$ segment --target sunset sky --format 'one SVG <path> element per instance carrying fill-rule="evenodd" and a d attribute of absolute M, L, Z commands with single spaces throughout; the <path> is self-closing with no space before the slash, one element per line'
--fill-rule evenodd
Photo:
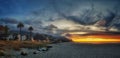
<path fill-rule="evenodd" d="M 17 29 L 16 26 L 18 23 L 19 22 L 23 22 L 25 26 L 24 30 L 28 30 L 26 29 L 30 26 L 33 26 L 35 28 L 34 31 L 35 32 L 44 32 L 50 28 L 56 27 L 56 29 L 61 30 L 81 30 L 83 29 L 88 30 L 86 29 L 101 31 L 101 29 L 104 29 L 110 26 L 114 31 L 119 31 L 120 23 L 120 9 L 119 4 L 120 6 L 120 1 L 118 0 L 0 0 L 0 25 L 8 25 L 12 30 L 16 30 Z M 103 20 L 104 23 L 95 23 L 101 20 Z M 99 25 L 103 24 L 102 25 L 101 27 L 97 27 L 93 25 L 97 25 L 95 24 Z"/>

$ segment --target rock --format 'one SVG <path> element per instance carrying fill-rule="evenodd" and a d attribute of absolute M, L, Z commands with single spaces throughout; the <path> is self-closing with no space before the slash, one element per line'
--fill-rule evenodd
<path fill-rule="evenodd" d="M 27 56 L 29 54 L 27 52 L 23 51 L 21 53 L 22 56 Z"/>
<path fill-rule="evenodd" d="M 1 50 L 0 51 L 0 56 L 5 56 L 6 55 L 5 51 Z"/>
<path fill-rule="evenodd" d="M 40 51 L 34 51 L 33 54 L 36 54 Z"/>
<path fill-rule="evenodd" d="M 37 50 L 39 51 L 48 51 L 48 48 L 47 47 L 43 47 L 39 49 Z"/>
<path fill-rule="evenodd" d="M 39 48 L 38 51 L 42 51 L 42 48 Z"/>
<path fill-rule="evenodd" d="M 52 46 L 47 46 L 47 48 L 52 48 Z"/>

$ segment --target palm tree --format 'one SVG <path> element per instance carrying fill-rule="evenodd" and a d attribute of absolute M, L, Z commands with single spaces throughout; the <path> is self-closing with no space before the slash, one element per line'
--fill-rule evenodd
<path fill-rule="evenodd" d="M 9 29 L 7 25 L 5 26 L 4 27 L 4 35 L 5 33 L 6 37 L 7 40 Z"/>
<path fill-rule="evenodd" d="M 25 25 L 21 22 L 19 22 L 17 26 L 17 28 L 19 28 L 20 39 L 18 40 L 21 40 L 22 39 L 21 30 L 24 26 Z"/>
<path fill-rule="evenodd" d="M 8 34 L 9 29 L 7 25 L 4 27 L 4 32 L 7 36 Z"/>
<path fill-rule="evenodd" d="M 31 25 L 28 29 L 30 32 L 30 39 L 33 40 L 31 36 L 32 36 L 33 27 Z"/>

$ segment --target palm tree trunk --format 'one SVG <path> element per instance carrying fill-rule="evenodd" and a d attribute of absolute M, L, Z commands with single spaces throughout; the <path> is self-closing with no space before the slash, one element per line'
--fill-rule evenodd
<path fill-rule="evenodd" d="M 32 31 L 30 31 L 30 40 L 32 40 Z"/>
<path fill-rule="evenodd" d="M 20 29 L 20 34 L 19 32 L 20 36 L 20 40 L 19 38 L 20 42 L 22 38 L 21 31 L 21 27 Z"/>
<path fill-rule="evenodd" d="M 34 41 L 34 40 L 32 36 L 32 31 L 30 31 L 30 39 L 33 43 Z"/>

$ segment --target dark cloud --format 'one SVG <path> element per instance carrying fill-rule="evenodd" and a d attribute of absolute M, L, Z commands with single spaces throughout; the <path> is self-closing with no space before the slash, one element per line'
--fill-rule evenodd
<path fill-rule="evenodd" d="M 19 22 L 15 19 L 9 18 L 0 18 L 0 22 L 1 22 L 5 24 L 17 24 Z"/>
<path fill-rule="evenodd" d="M 1 18 L 0 20 L 0 24 L 9 24 L 13 25 L 14 24 L 18 24 L 18 21 L 16 20 L 17 18 L 20 22 L 21 21 L 26 25 L 39 26 L 40 28 L 36 27 L 39 29 L 43 27 L 41 27 L 44 21 L 45 22 L 47 23 L 58 19 L 59 20 L 58 18 L 62 18 L 68 20 L 70 20 L 76 23 L 78 23 L 84 25 L 88 25 L 92 24 L 91 25 L 95 23 L 102 18 L 99 17 L 102 15 L 103 15 L 103 19 L 105 19 L 107 23 L 106 22 L 106 26 L 109 26 L 115 17 L 116 15 L 116 13 L 109 11 L 107 12 L 106 9 L 109 9 L 113 11 L 118 8 L 118 12 L 119 14 L 120 6 L 119 8 L 120 3 L 119 2 L 118 4 L 119 0 L 111 0 L 107 1 L 103 0 L 0 0 L 0 17 L 13 17 L 11 18 Z M 98 18 L 93 19 L 93 17 L 96 13 L 98 15 L 94 16 Z M 24 20 L 28 15 L 29 19 L 28 20 Z M 103 14 L 99 14 L 99 12 L 103 12 Z M 108 13 L 106 16 L 104 12 L 106 12 Z M 16 19 L 15 19 L 11 19 L 15 17 Z M 93 8 L 95 9 L 93 12 Z M 117 5 L 116 6 L 116 7 L 113 6 Z M 74 14 L 76 15 L 73 15 Z"/>

